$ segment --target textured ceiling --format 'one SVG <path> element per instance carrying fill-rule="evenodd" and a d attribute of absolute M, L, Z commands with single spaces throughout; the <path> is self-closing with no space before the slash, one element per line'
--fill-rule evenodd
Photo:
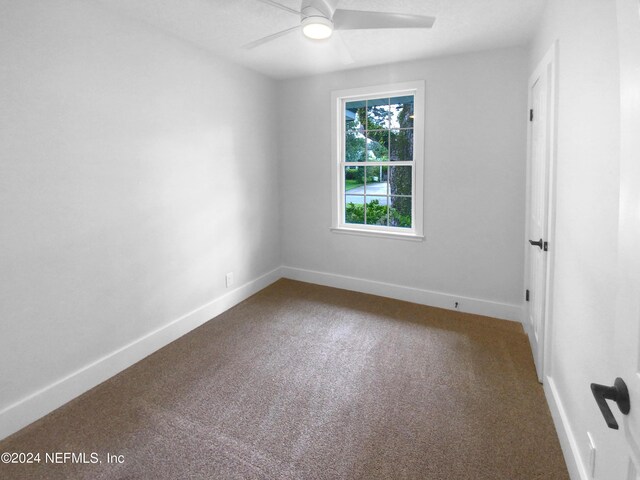
<path fill-rule="evenodd" d="M 527 44 L 547 0 L 338 0 L 338 8 L 416 14 L 435 16 L 436 21 L 432 29 L 380 30 L 339 31 L 351 58 L 341 49 L 337 38 L 319 42 L 304 38 L 298 30 L 251 50 L 242 49 L 244 44 L 299 24 L 299 18 L 295 15 L 254 0 L 94 0 L 124 15 L 138 19 L 207 49 L 221 56 L 276 78 L 286 78 L 407 60 Z M 301 0 L 279 0 L 280 3 L 299 10 Z"/>

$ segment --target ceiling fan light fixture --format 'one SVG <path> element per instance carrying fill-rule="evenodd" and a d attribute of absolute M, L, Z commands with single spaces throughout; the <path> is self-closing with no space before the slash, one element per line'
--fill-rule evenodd
<path fill-rule="evenodd" d="M 327 39 L 332 35 L 333 29 L 333 22 L 325 17 L 317 16 L 312 16 L 302 19 L 302 30 L 304 35 L 308 38 L 316 40 Z"/>

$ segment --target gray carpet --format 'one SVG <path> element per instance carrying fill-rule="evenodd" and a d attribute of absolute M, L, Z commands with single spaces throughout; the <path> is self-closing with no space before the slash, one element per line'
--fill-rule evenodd
<path fill-rule="evenodd" d="M 404 479 L 564 479 L 569 478 L 541 386 L 537 382 L 528 342 L 519 324 L 282 279 L 253 297 L 0 443 L 0 452 L 98 452 L 101 464 L 44 464 L 25 466 L 0 464 L 0 479 L 97 479 Z M 123 464 L 106 464 L 106 452 L 124 456 Z"/>

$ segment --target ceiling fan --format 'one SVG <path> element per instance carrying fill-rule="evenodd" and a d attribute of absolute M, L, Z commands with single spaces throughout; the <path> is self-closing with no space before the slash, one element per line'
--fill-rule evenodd
<path fill-rule="evenodd" d="M 279 32 L 264 37 L 244 45 L 244 49 L 252 49 L 301 28 L 303 34 L 308 38 L 316 40 L 328 39 L 335 30 L 377 29 L 392 28 L 431 28 L 435 21 L 434 17 L 407 14 L 353 10 L 335 9 L 336 0 L 302 0 L 301 7 L 299 11 L 272 0 L 257 0 L 261 2 L 299 16 L 300 20 L 299 24 Z"/>

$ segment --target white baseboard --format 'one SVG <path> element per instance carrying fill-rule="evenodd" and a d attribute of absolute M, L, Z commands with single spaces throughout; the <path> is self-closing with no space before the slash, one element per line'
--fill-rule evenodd
<path fill-rule="evenodd" d="M 7 407 L 0 411 L 0 440 L 12 434 L 139 361 L 147 356 L 222 313 L 281 278 L 280 267 L 229 292 L 185 315 L 159 328 L 55 382 Z"/>
<path fill-rule="evenodd" d="M 544 390 L 561 446 L 571 480 L 588 480 L 589 476 L 582 460 L 575 436 L 570 426 L 566 412 L 564 408 L 554 381 L 552 377 L 547 376 L 544 383 Z"/>
<path fill-rule="evenodd" d="M 455 302 L 459 303 L 459 311 L 519 322 L 522 322 L 522 306 L 502 303 L 426 290 L 394 284 L 334 274 L 284 266 L 280 269 L 283 277 L 300 281 L 376 295 L 430 306 L 453 310 Z"/>

